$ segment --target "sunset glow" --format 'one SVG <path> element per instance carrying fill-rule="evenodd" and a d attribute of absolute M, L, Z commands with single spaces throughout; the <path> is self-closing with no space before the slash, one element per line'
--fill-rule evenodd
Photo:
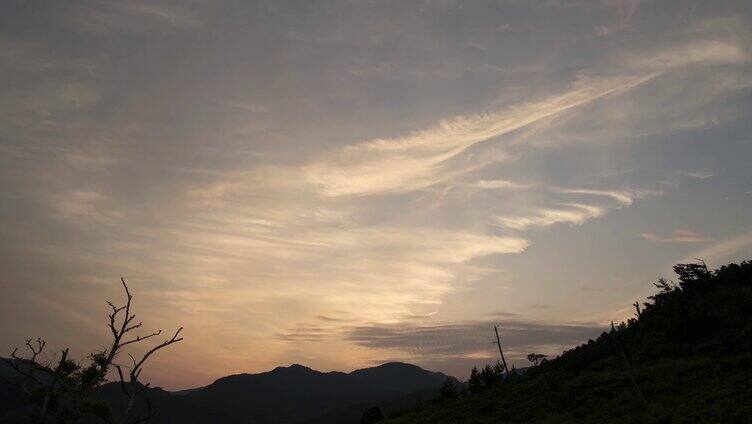
<path fill-rule="evenodd" d="M 653 293 L 651 282 L 679 261 L 702 258 L 711 266 L 752 256 L 752 120 L 752 25 L 749 2 L 571 1 L 429 1 L 223 2 L 49 2 L 42 6 L 14 0 L 0 7 L 0 249 L 0 343 L 5 350 L 32 336 L 46 336 L 53 347 L 73 346 L 79 355 L 105 344 L 107 299 L 120 300 L 122 275 L 134 293 L 136 312 L 150 330 L 184 327 L 185 340 L 144 370 L 152 384 L 176 390 L 201 386 L 230 373 L 257 372 L 296 362 L 320 370 L 350 370 L 397 359 L 465 378 L 471 366 L 497 360 L 492 325 L 500 324 L 511 363 L 524 364 L 530 351 L 554 355 L 601 333 L 609 322 L 631 316 L 633 302 Z"/>

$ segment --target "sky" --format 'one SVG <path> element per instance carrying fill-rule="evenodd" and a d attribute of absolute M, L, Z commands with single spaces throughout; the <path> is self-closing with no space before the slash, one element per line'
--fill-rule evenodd
<path fill-rule="evenodd" d="M 570 0 L 420 1 L 49 1 L 5 0 L 0 7 L 0 347 L 8 353 L 28 337 L 46 337 L 52 352 L 68 345 L 76 357 L 107 346 L 106 300 L 123 301 L 120 276 L 128 281 L 144 331 L 184 329 L 184 341 L 154 356 L 143 378 L 171 390 L 204 385 L 221 376 L 299 363 L 323 371 L 347 371 L 390 361 L 406 361 L 464 378 L 472 366 L 497 361 L 493 325 L 499 325 L 506 356 L 519 368 L 532 351 L 553 355 L 598 336 L 609 324 L 632 316 L 632 303 L 652 294 L 657 277 L 672 277 L 671 265 L 700 258 L 712 267 L 752 257 L 752 3 L 745 1 Z"/>

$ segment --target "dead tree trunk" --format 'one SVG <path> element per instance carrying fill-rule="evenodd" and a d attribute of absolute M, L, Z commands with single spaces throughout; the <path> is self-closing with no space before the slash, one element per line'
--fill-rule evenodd
<path fill-rule="evenodd" d="M 507 366 L 500 341 L 500 338 L 497 326 L 494 326 L 495 333 L 496 335 L 497 343 L 499 350 L 502 362 L 505 372 L 508 377 L 509 374 L 509 370 Z"/>

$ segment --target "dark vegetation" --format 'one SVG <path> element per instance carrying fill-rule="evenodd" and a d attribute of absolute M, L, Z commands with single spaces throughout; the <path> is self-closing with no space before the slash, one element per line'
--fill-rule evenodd
<path fill-rule="evenodd" d="M 502 371 L 502 365 L 488 366 L 481 370 L 474 369 L 467 384 L 467 394 L 442 397 L 382 422 L 387 423 L 720 423 L 752 423 L 752 261 L 724 266 L 715 271 L 709 271 L 704 263 L 678 265 L 674 267 L 679 280 L 675 283 L 661 279 L 655 284 L 659 292 L 649 298 L 653 301 L 643 304 L 635 303 L 635 317 L 612 327 L 610 331 L 551 360 L 533 353 L 528 357 L 534 365 L 523 373 Z"/>
<path fill-rule="evenodd" d="M 178 329 L 172 337 L 153 347 L 137 358 L 126 351 L 126 347 L 143 343 L 161 334 L 161 330 L 147 334 L 137 334 L 144 323 L 137 323 L 131 309 L 133 298 L 125 281 L 121 279 L 126 296 L 126 303 L 122 307 L 107 301 L 110 309 L 107 326 L 113 338 L 108 349 L 91 353 L 82 361 L 75 361 L 70 357 L 68 348 L 62 350 L 56 360 L 44 360 L 46 343 L 42 338 L 25 340 L 26 355 L 20 354 L 18 348 L 14 349 L 9 358 L 0 358 L 11 371 L 5 370 L 11 379 L 5 383 L 16 387 L 16 393 L 10 392 L 9 396 L 16 398 L 16 407 L 7 409 L 7 414 L 29 422 L 45 424 L 49 422 L 70 423 L 95 421 L 108 423 L 135 424 L 148 421 L 152 415 L 151 401 L 147 397 L 143 410 L 136 413 L 134 406 L 138 396 L 150 386 L 139 383 L 139 377 L 146 361 L 159 350 L 182 340 L 179 336 L 182 328 Z M 118 413 L 114 413 L 109 403 L 97 396 L 112 373 L 117 375 L 118 387 L 124 400 Z M 131 361 L 125 364 L 117 363 L 126 353 Z"/>

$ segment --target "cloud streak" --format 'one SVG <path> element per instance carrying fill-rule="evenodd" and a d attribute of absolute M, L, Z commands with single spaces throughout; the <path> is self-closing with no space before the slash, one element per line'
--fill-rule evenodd
<path fill-rule="evenodd" d="M 687 230 L 677 230 L 666 236 L 660 236 L 653 233 L 644 233 L 640 235 L 643 239 L 654 242 L 665 243 L 699 243 L 711 241 L 713 240 L 711 238 L 695 232 Z"/>
<path fill-rule="evenodd" d="M 389 349 L 429 361 L 438 359 L 495 356 L 496 347 L 492 344 L 494 322 L 475 321 L 462 323 L 419 325 L 407 323 L 391 325 L 383 325 L 375 324 L 350 328 L 346 336 L 347 339 L 361 346 L 380 349 Z M 501 338 L 504 342 L 505 352 L 515 358 L 520 358 L 531 352 L 560 352 L 564 349 L 584 342 L 599 335 L 605 328 L 593 325 L 556 325 L 519 321 L 506 321 L 499 324 Z"/>
<path fill-rule="evenodd" d="M 558 193 L 571 194 L 579 194 L 608 197 L 616 201 L 623 206 L 631 206 L 635 200 L 643 197 L 650 192 L 643 190 L 633 190 L 629 189 L 619 190 L 603 190 L 576 188 L 557 188 L 553 190 Z"/>
<path fill-rule="evenodd" d="M 700 179 L 702 180 L 714 177 L 716 174 L 712 172 L 701 172 L 697 171 L 699 172 L 688 172 L 686 175 L 690 177 Z"/>
<path fill-rule="evenodd" d="M 752 231 L 747 231 L 738 235 L 729 237 L 709 245 L 685 257 L 680 262 L 687 263 L 697 259 L 698 258 L 714 264 L 720 265 L 725 261 L 732 257 L 741 255 L 744 258 L 749 258 L 752 253 Z"/>
<path fill-rule="evenodd" d="M 477 144 L 515 131 L 598 99 L 627 91 L 657 76 L 652 73 L 639 76 L 606 78 L 579 82 L 565 92 L 540 101 L 528 103 L 491 113 L 458 117 L 442 121 L 437 125 L 400 138 L 370 140 L 344 148 L 305 168 L 304 173 L 306 181 L 319 187 L 324 195 L 331 196 L 354 195 L 368 195 L 417 190 L 443 182 L 463 172 L 450 169 L 449 161 Z"/>
<path fill-rule="evenodd" d="M 487 189 L 491 190 L 496 189 L 508 189 L 512 190 L 525 189 L 532 187 L 532 184 L 526 184 L 514 182 L 506 180 L 501 180 L 497 179 L 495 180 L 479 180 L 472 184 L 472 186 L 482 189 Z"/>
<path fill-rule="evenodd" d="M 601 217 L 606 213 L 606 208 L 599 206 L 590 204 L 572 203 L 561 204 L 559 208 L 546 208 L 533 210 L 532 213 L 526 216 L 501 216 L 497 217 L 497 222 L 502 226 L 518 230 L 526 230 L 530 228 L 541 228 L 551 226 L 555 224 L 562 223 L 573 225 L 580 225 L 590 219 Z"/>
<path fill-rule="evenodd" d="M 379 138 L 365 141 L 338 150 L 307 166 L 304 170 L 304 180 L 318 187 L 326 196 L 367 195 L 412 191 L 440 184 L 465 173 L 467 169 L 452 169 L 452 160 L 475 145 L 503 136 L 608 96 L 625 93 L 671 70 L 694 65 L 732 64 L 746 62 L 748 55 L 735 44 L 725 42 L 701 41 L 665 50 L 624 57 L 628 67 L 636 70 L 637 74 L 617 77 L 581 78 L 566 91 L 550 97 L 488 113 L 456 117 L 440 121 L 437 125 L 398 138 Z"/>

